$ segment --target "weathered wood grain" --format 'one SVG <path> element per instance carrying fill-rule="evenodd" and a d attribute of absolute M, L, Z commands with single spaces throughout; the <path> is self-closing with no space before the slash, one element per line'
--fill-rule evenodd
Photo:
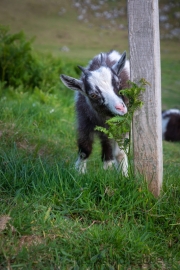
<path fill-rule="evenodd" d="M 129 33 L 130 62 L 131 80 L 136 83 L 142 78 L 143 78 L 151 84 L 147 85 L 145 93 L 142 94 L 142 99 L 144 103 L 143 107 L 135 113 L 133 121 L 133 142 L 135 171 L 144 174 L 149 185 L 149 188 L 155 196 L 159 196 L 162 183 L 163 166 L 162 163 L 162 141 L 161 118 L 161 79 L 160 56 L 159 20 L 158 0 L 128 0 L 128 11 Z"/>

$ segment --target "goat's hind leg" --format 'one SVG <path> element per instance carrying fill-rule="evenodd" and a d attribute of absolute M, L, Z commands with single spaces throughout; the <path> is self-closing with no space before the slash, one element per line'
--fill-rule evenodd
<path fill-rule="evenodd" d="M 122 174 L 127 177 L 128 177 L 128 160 L 127 155 L 125 151 L 119 147 L 116 141 L 111 142 L 113 143 L 113 151 L 114 157 L 116 161 L 116 166 L 118 170 L 120 169 L 122 170 Z"/>

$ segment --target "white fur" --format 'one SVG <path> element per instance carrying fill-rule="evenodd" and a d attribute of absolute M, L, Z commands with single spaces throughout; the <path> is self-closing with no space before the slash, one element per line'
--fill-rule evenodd
<path fill-rule="evenodd" d="M 114 160 L 110 160 L 108 161 L 104 161 L 103 164 L 103 169 L 106 170 L 110 168 L 112 168 L 115 163 L 115 161 Z"/>
<path fill-rule="evenodd" d="M 119 61 L 122 55 L 118 52 L 114 50 L 108 55 L 108 57 L 110 60 L 111 61 Z M 129 60 L 126 60 L 126 62 L 124 68 L 124 70 L 125 68 L 127 72 L 130 73 L 130 65 Z M 99 61 L 101 60 L 101 55 L 99 54 L 95 57 L 98 57 Z M 89 63 L 88 67 L 92 64 L 93 60 L 92 59 Z"/>
<path fill-rule="evenodd" d="M 103 67 L 102 67 L 97 70 L 91 72 L 91 76 L 89 76 L 88 80 L 91 85 L 92 88 L 95 92 L 95 87 L 98 86 L 105 100 L 106 107 L 107 106 L 108 106 L 111 112 L 117 115 L 125 115 L 123 114 L 127 113 L 127 108 L 124 103 L 123 100 L 114 93 L 112 83 L 112 75 L 109 68 Z M 118 104 L 123 104 L 124 106 L 124 112 L 120 111 L 115 108 Z"/>
<path fill-rule="evenodd" d="M 105 170 L 110 169 L 114 166 L 118 171 L 121 170 L 122 170 L 122 174 L 126 177 L 128 177 L 128 159 L 126 154 L 124 150 L 120 149 L 116 141 L 112 140 L 113 156 L 113 160 L 105 161 L 103 163 L 103 169 Z M 79 156 L 75 164 L 75 169 L 80 173 L 85 174 L 87 171 L 87 161 L 86 159 L 84 160 Z"/>
<path fill-rule="evenodd" d="M 180 114 L 180 110 L 178 109 L 171 109 L 164 111 L 162 114 L 162 116 L 163 118 L 170 115 L 171 114 Z"/>
<path fill-rule="evenodd" d="M 85 160 L 82 160 L 79 156 L 75 164 L 75 169 L 80 173 L 85 174 L 87 171 L 87 167 L 86 169 L 87 165 L 86 167 L 87 163 L 87 162 L 86 158 Z"/>
<path fill-rule="evenodd" d="M 115 165 L 118 170 L 121 169 L 123 174 L 123 175 L 127 177 L 128 175 L 128 159 L 126 154 L 124 150 L 120 148 L 117 142 L 113 140 L 112 139 L 113 154 L 115 162 Z"/>
<path fill-rule="evenodd" d="M 104 169 L 106 170 L 115 166 L 117 170 L 122 170 L 122 174 L 127 177 L 128 177 L 128 159 L 126 154 L 124 150 L 120 149 L 119 146 L 116 141 L 112 140 L 113 156 L 113 160 L 108 161 L 104 161 L 103 166 Z"/>
<path fill-rule="evenodd" d="M 129 74 L 130 74 L 130 65 L 129 60 L 126 60 L 125 66 L 124 67 Z"/>
<path fill-rule="evenodd" d="M 113 61 L 119 61 L 122 55 L 120 54 L 116 51 L 112 51 L 109 55 L 110 60 Z M 130 72 L 130 65 L 129 60 L 126 60 L 125 66 L 124 67 L 129 74 Z"/>
<path fill-rule="evenodd" d="M 164 140 L 165 131 L 166 133 L 167 130 L 167 126 L 170 119 L 170 117 L 166 117 L 168 118 L 163 119 L 165 118 L 162 118 L 162 136 Z"/>
<path fill-rule="evenodd" d="M 109 57 L 111 61 L 119 61 L 121 57 L 121 53 L 120 55 L 117 51 L 113 50 L 108 56 Z"/>

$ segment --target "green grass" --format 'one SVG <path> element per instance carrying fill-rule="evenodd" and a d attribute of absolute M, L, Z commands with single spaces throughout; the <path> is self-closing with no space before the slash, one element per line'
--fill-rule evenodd
<path fill-rule="evenodd" d="M 3 214 L 9 214 L 12 219 L 11 224 L 17 229 L 14 233 L 7 227 L 1 239 L 1 247 L 3 254 L 1 261 L 3 268 L 9 264 L 12 268 L 25 269 L 70 269 L 74 267 L 81 269 L 116 269 L 120 268 L 126 269 L 130 266 L 134 269 L 140 269 L 142 265 L 148 265 L 148 269 L 161 269 L 162 265 L 166 265 L 166 269 L 178 269 L 179 253 L 179 186 L 179 172 L 173 174 L 177 176 L 176 181 L 167 176 L 162 196 L 156 201 L 147 190 L 145 183 L 140 179 L 131 178 L 127 181 L 113 172 L 91 171 L 86 177 L 77 175 L 71 167 L 60 164 L 50 164 L 40 158 L 33 162 L 32 157 L 26 158 L 22 155 L 17 159 L 17 149 L 12 149 L 7 158 L 4 152 L 3 156 L 8 163 L 1 178 L 3 195 L 1 199 Z M 29 235 L 26 243 L 21 244 L 23 237 Z M 10 184 L 6 179 L 13 179 Z"/>
<path fill-rule="evenodd" d="M 162 59 L 162 104 L 163 109 L 173 108 L 177 108 L 180 109 L 180 103 L 179 92 L 178 90 L 180 86 L 180 81 L 179 77 L 180 71 L 180 60 L 166 59 Z"/>
<path fill-rule="evenodd" d="M 179 172 L 180 164 L 180 143 L 163 142 L 164 171 L 162 192 L 159 198 L 154 198 L 148 190 L 145 182 L 142 176 L 134 176 L 131 171 L 127 179 L 115 171 L 103 171 L 100 159 L 99 142 L 95 144 L 94 151 L 88 163 L 88 174 L 80 175 L 73 169 L 77 151 L 73 92 L 67 89 L 62 84 L 54 82 L 59 81 L 59 73 L 66 73 L 74 76 L 78 70 L 71 68 L 78 64 L 85 65 L 94 54 L 114 48 L 121 51 L 128 48 L 127 35 L 126 31 L 118 31 L 118 39 L 114 39 L 114 33 L 106 29 L 100 29 L 96 26 L 91 28 L 78 22 L 75 13 L 71 8 L 68 1 L 58 1 L 36 3 L 34 0 L 28 1 L 17 0 L 12 3 L 3 0 L 0 12 L 1 16 L 1 22 L 9 24 L 13 32 L 24 29 L 28 37 L 37 36 L 33 49 L 41 52 L 40 59 L 49 64 L 49 69 L 46 71 L 48 78 L 40 88 L 30 89 L 20 86 L 15 89 L 11 87 L 5 88 L 1 85 L 0 96 L 0 245 L 0 269 L 69 269 L 176 269 L 180 269 L 180 176 Z M 179 74 L 180 68 L 179 43 L 172 41 L 161 41 L 162 90 L 162 104 L 164 109 L 179 107 Z M 63 5 L 68 11 L 67 16 L 61 17 L 57 15 L 59 8 Z M 59 50 L 63 45 L 67 45 L 71 50 L 67 53 Z M 43 53 L 47 52 L 59 57 L 55 59 Z M 132 156 L 130 161 L 132 165 Z"/>
<path fill-rule="evenodd" d="M 1 137 L 0 144 L 0 164 L 1 216 L 6 215 L 12 218 L 1 233 L 0 246 L 0 265 L 3 270 L 9 267 L 13 269 L 129 269 L 140 269 L 144 267 L 151 269 L 178 269 L 180 258 L 180 236 L 179 231 L 180 209 L 180 177 L 179 172 L 180 144 L 164 143 L 164 181 L 161 196 L 156 200 L 149 191 L 142 177 L 135 177 L 131 172 L 128 180 L 115 171 L 103 171 L 100 159 L 93 155 L 88 164 L 89 170 L 88 175 L 79 175 L 74 169 L 74 163 L 77 149 L 75 141 L 73 97 L 73 93 L 63 87 L 54 93 L 45 93 L 37 89 L 32 93 L 23 92 L 22 89 L 4 89 L 0 102 L 1 107 L 0 124 Z M 98 151 L 99 146 L 97 143 L 94 152 Z"/>

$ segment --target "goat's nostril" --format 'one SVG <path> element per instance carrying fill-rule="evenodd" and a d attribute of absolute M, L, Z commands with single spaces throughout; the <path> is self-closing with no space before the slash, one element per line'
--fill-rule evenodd
<path fill-rule="evenodd" d="M 116 109 L 124 112 L 124 109 L 125 107 L 123 103 L 121 104 L 119 104 L 115 106 Z"/>

